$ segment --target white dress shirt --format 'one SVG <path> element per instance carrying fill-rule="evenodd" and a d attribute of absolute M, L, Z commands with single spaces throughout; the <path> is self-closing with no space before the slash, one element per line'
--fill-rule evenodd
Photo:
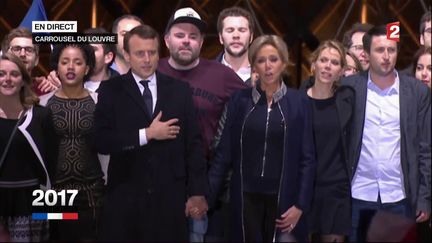
<path fill-rule="evenodd" d="M 157 100 L 157 90 L 156 75 L 154 74 L 152 75 L 146 79 L 150 81 L 148 84 L 150 90 L 152 95 L 152 111 L 154 112 L 155 107 Z M 146 145 L 148 142 L 146 135 L 146 131 L 144 130 L 147 128 L 143 128 L 139 130 L 139 142 L 140 146 Z M 132 72 L 132 74 L 138 87 L 139 87 L 141 95 L 143 94 L 145 88 L 144 87 L 144 86 L 139 82 L 143 80 L 137 75 Z"/>
<path fill-rule="evenodd" d="M 406 197 L 403 180 L 403 174 L 401 164 L 401 132 L 400 128 L 399 77 L 395 70 L 395 81 L 393 85 L 383 90 L 382 90 L 371 80 L 369 75 L 367 86 L 367 95 L 363 133 L 361 150 L 357 168 L 354 175 L 352 183 L 352 197 L 358 199 L 366 201 L 377 202 L 379 194 L 382 203 L 390 203 L 400 201 Z"/>
<path fill-rule="evenodd" d="M 84 88 L 93 92 L 97 92 L 96 91 L 99 87 L 101 83 L 101 81 L 89 81 L 91 80 L 84 82 Z"/>

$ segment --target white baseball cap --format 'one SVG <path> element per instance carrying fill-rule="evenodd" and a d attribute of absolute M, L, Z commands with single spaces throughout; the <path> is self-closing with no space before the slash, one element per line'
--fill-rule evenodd
<path fill-rule="evenodd" d="M 166 32 L 168 32 L 173 25 L 179 23 L 188 23 L 193 24 L 202 32 L 204 32 L 207 26 L 207 25 L 201 18 L 197 12 L 193 9 L 189 7 L 185 7 L 187 8 L 183 8 L 176 10 L 172 17 L 170 19 L 166 28 Z"/>

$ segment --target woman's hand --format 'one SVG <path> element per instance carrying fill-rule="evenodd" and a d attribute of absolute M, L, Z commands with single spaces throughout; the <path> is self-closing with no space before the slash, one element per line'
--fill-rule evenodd
<path fill-rule="evenodd" d="M 294 206 L 291 206 L 286 212 L 282 214 L 280 219 L 276 219 L 276 227 L 280 229 L 283 232 L 290 232 L 294 229 L 300 218 L 302 214 L 302 210 L 301 210 Z"/>

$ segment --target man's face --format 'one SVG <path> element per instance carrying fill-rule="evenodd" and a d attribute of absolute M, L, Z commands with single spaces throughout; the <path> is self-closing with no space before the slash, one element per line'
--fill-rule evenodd
<path fill-rule="evenodd" d="M 31 72 L 38 63 L 39 59 L 38 55 L 36 54 L 35 47 L 32 42 L 32 38 L 20 37 L 15 37 L 10 43 L 10 45 L 9 52 L 17 56 L 22 60 L 25 65 L 27 70 L 31 73 Z"/>
<path fill-rule="evenodd" d="M 123 53 L 124 53 L 123 45 L 123 41 L 125 34 L 135 27 L 141 24 L 137 20 L 131 19 L 122 19 L 118 24 L 117 29 L 117 33 L 118 41 L 116 46 L 117 56 L 120 56 L 120 58 L 124 59 Z"/>
<path fill-rule="evenodd" d="M 133 72 L 143 79 L 146 79 L 154 73 L 157 67 L 159 59 L 159 54 L 158 50 L 159 48 L 159 44 L 157 39 L 143 39 L 137 35 L 133 35 L 129 40 L 129 53 L 125 52 L 125 60 L 129 62 Z"/>
<path fill-rule="evenodd" d="M 385 35 L 379 36 L 372 36 L 371 42 L 370 53 L 370 72 L 383 77 L 388 75 L 392 73 L 394 69 L 396 63 L 397 57 L 397 42 L 390 40 L 389 41 Z"/>
<path fill-rule="evenodd" d="M 423 32 L 420 36 L 420 44 L 425 46 L 426 47 L 431 47 L 431 21 L 429 21 L 425 23 L 425 28 Z"/>
<path fill-rule="evenodd" d="M 368 55 L 365 51 L 363 45 L 362 39 L 365 33 L 366 32 L 356 32 L 351 36 L 352 44 L 349 49 L 358 59 L 360 62 L 362 66 L 363 70 L 367 70 L 369 67 L 369 59 Z"/>
<path fill-rule="evenodd" d="M 171 58 L 179 65 L 186 66 L 191 64 L 198 59 L 203 42 L 203 37 L 199 29 L 195 25 L 188 23 L 179 23 L 173 25 L 169 31 L 165 36 L 165 43 L 170 53 Z"/>
<path fill-rule="evenodd" d="M 99 74 L 99 73 L 104 71 L 105 66 L 107 66 L 111 61 L 113 57 L 112 53 L 110 52 L 106 54 L 104 54 L 103 44 L 90 44 L 93 48 L 95 52 L 95 66 L 93 71 L 93 75 Z"/>
<path fill-rule="evenodd" d="M 223 27 L 222 31 L 219 34 L 219 38 L 220 42 L 224 47 L 225 52 L 232 56 L 236 57 L 240 57 L 246 53 L 251 42 L 253 37 L 249 28 L 249 24 L 248 20 L 244 17 L 240 16 L 229 16 L 224 19 L 222 23 Z"/>

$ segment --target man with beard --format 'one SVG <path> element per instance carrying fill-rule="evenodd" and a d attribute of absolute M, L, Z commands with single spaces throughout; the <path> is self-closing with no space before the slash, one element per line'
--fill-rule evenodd
<path fill-rule="evenodd" d="M 253 39 L 254 27 L 254 21 L 250 12 L 240 7 L 235 6 L 222 10 L 218 17 L 217 28 L 219 35 L 219 41 L 224 46 L 224 50 L 220 53 L 216 59 L 219 62 L 232 69 L 248 86 L 253 86 L 257 76 L 251 75 L 251 68 L 248 57 L 249 46 Z M 226 183 L 224 189 L 216 203 L 208 213 L 208 228 L 205 237 L 205 242 L 221 242 L 228 241 L 228 237 L 230 227 L 229 220 L 229 188 L 228 188 L 231 172 L 226 179 Z M 216 148 L 219 142 L 222 131 L 225 123 L 225 110 L 219 122 L 218 130 L 212 145 L 212 151 Z"/>
<path fill-rule="evenodd" d="M 226 103 L 234 91 L 248 87 L 231 69 L 215 61 L 208 60 L 199 57 L 204 38 L 204 32 L 206 28 L 206 23 L 201 18 L 197 12 L 191 8 L 183 8 L 177 10 L 170 19 L 166 28 L 164 40 L 166 45 L 170 52 L 170 56 L 159 61 L 158 71 L 184 81 L 188 83 L 192 89 L 194 105 L 197 110 L 198 123 L 202 136 L 205 155 L 208 161 L 211 159 L 210 150 L 211 143 L 215 135 L 222 112 Z M 190 240 L 194 242 L 203 241 L 203 236 L 206 230 L 206 223 L 194 221 L 192 224 Z M 197 227 L 199 225 L 204 227 Z"/>
<path fill-rule="evenodd" d="M 231 7 L 223 10 L 219 15 L 217 23 L 217 28 L 220 42 L 224 47 L 224 51 L 217 57 L 217 61 L 234 70 L 241 79 L 249 85 L 251 85 L 251 69 L 248 57 L 248 52 L 249 46 L 253 39 L 254 29 L 254 22 L 250 12 L 240 7 Z"/>

